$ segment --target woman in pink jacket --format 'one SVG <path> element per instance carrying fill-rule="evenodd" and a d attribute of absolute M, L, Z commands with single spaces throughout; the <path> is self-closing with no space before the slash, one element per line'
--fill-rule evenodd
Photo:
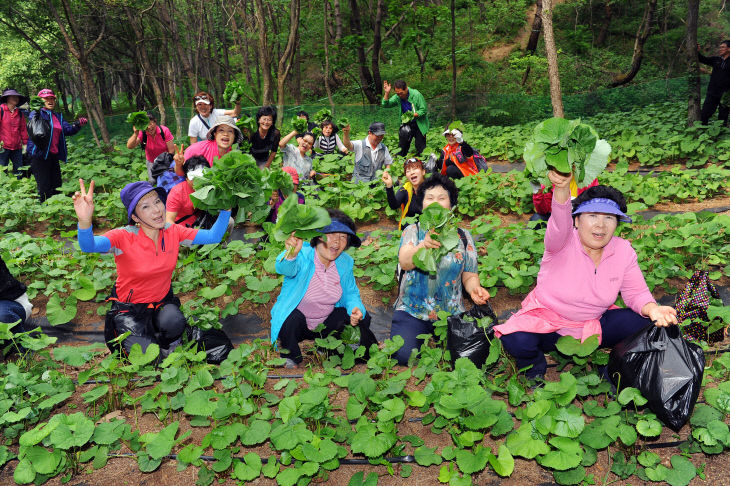
<path fill-rule="evenodd" d="M 22 95 L 12 88 L 4 91 L 0 97 L 0 142 L 2 145 L 0 148 L 0 166 L 7 166 L 10 161 L 13 165 L 13 171 L 19 178 L 22 164 L 22 154 L 24 146 L 28 143 L 28 137 L 25 119 L 21 111 L 18 107 L 24 103 L 28 102 L 28 98 Z"/>
<path fill-rule="evenodd" d="M 551 206 L 552 214 L 548 222 L 545 237 L 545 249 L 535 289 L 522 301 L 522 308 L 505 323 L 494 328 L 504 347 L 516 360 L 519 369 L 530 368 L 525 372 L 528 378 L 544 377 L 546 369 L 545 352 L 553 350 L 560 336 L 570 335 L 582 341 L 597 333 L 602 347 L 611 347 L 642 328 L 653 323 L 659 327 L 677 323 L 676 312 L 672 307 L 657 305 L 648 288 L 637 262 L 637 255 L 627 240 L 614 236 L 619 221 L 632 222 L 626 214 L 626 203 L 621 191 L 605 186 L 590 187 L 571 202 L 569 185 L 572 177 L 550 171 L 549 176 L 554 188 Z M 619 293 L 628 308 L 617 308 L 613 305 Z"/>

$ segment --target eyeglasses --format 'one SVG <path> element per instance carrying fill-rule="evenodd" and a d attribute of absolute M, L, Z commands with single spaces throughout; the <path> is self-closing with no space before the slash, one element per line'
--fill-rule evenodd
<path fill-rule="evenodd" d="M 199 95 L 194 97 L 194 101 L 204 100 L 208 100 L 209 99 L 207 95 Z"/>

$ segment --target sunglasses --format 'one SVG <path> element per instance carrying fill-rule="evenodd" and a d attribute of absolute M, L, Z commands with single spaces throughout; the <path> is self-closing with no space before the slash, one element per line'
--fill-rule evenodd
<path fill-rule="evenodd" d="M 209 99 L 207 95 L 199 95 L 194 97 L 194 101 L 204 100 L 208 100 Z"/>

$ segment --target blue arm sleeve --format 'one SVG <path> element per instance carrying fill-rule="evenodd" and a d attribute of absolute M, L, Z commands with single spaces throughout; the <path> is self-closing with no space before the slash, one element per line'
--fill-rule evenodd
<path fill-rule="evenodd" d="M 223 237 L 227 228 L 230 217 L 230 211 L 224 211 L 226 210 L 220 212 L 216 221 L 210 230 L 199 230 L 196 235 L 192 243 L 195 244 L 210 244 L 219 243 Z"/>
<path fill-rule="evenodd" d="M 107 253 L 111 248 L 111 242 L 106 236 L 94 236 L 92 227 L 86 229 L 77 228 L 77 232 L 79 245 L 82 251 L 92 253 Z"/>

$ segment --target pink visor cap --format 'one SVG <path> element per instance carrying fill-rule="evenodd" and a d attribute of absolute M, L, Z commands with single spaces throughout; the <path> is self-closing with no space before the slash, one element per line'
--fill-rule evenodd
<path fill-rule="evenodd" d="M 38 94 L 37 96 L 41 98 L 50 98 L 48 97 L 56 98 L 56 96 L 52 90 L 47 88 L 46 89 L 42 89 Z"/>

